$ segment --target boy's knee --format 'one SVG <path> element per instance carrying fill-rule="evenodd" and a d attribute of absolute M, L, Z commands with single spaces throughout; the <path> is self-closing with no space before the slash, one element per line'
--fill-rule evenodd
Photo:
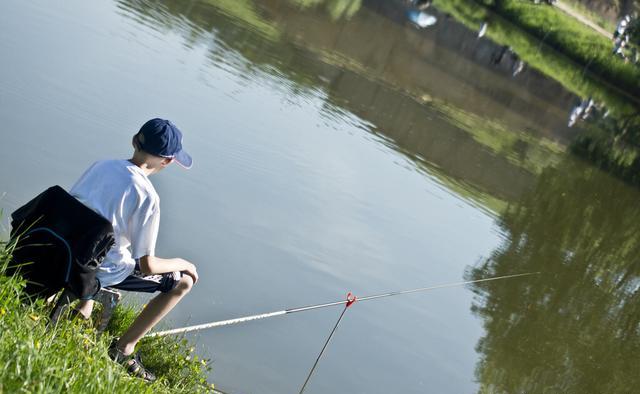
<path fill-rule="evenodd" d="M 183 295 L 187 294 L 191 289 L 192 288 L 194 283 L 192 278 L 188 275 L 183 275 L 182 277 L 174 289 L 174 292 L 179 293 L 177 294 Z"/>

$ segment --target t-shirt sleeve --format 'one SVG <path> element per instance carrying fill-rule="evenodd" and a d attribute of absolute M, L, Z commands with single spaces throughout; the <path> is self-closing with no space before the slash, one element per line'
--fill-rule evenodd
<path fill-rule="evenodd" d="M 138 259 L 144 256 L 155 256 L 155 249 L 159 226 L 160 214 L 159 204 L 148 197 L 133 214 L 131 220 L 129 228 L 131 244 L 131 251 L 133 259 Z"/>
<path fill-rule="evenodd" d="M 77 193 L 78 189 L 81 189 L 83 184 L 98 164 L 98 162 L 94 162 L 81 176 L 74 184 L 69 191 L 70 192 L 68 193 L 77 198 Z"/>

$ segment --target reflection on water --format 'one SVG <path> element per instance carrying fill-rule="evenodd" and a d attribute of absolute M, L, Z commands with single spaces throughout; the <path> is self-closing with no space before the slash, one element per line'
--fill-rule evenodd
<path fill-rule="evenodd" d="M 326 10 L 334 21 L 344 18 L 349 19 L 359 10 L 362 4 L 362 0 L 290 0 L 290 2 L 297 5 L 302 8 L 316 7 L 320 5 Z"/>
<path fill-rule="evenodd" d="M 509 238 L 488 260 L 470 272 L 469 278 L 478 278 L 515 272 L 542 272 L 536 279 L 524 283 L 476 284 L 474 290 L 478 296 L 474 307 L 475 312 L 485 323 L 486 333 L 477 346 L 481 356 L 476 373 L 481 386 L 480 393 L 634 393 L 640 383 L 637 364 L 640 360 L 640 241 L 637 236 L 640 231 L 640 212 L 637 208 L 639 193 L 595 170 L 566 159 L 555 168 L 548 168 L 538 177 L 535 187 L 517 202 L 510 205 L 500 218 L 500 225 Z"/>
<path fill-rule="evenodd" d="M 322 89 L 326 94 L 327 114 L 345 109 L 374 125 L 376 133 L 388 139 L 392 147 L 410 156 L 422 168 L 439 177 L 443 183 L 465 196 L 494 211 L 499 211 L 506 201 L 517 195 L 531 183 L 532 176 L 554 161 L 574 134 L 566 126 L 566 108 L 574 98 L 554 82 L 531 70 L 526 70 L 516 81 L 512 77 L 514 67 L 518 68 L 518 60 L 509 50 L 485 40 L 478 41 L 476 35 L 444 15 L 438 15 L 443 21 L 427 33 L 410 27 L 405 16 L 406 3 L 402 1 L 365 1 L 359 13 L 349 13 L 347 21 L 326 16 L 331 4 L 361 4 L 347 1 L 338 2 L 271 0 L 257 4 L 247 1 L 235 3 L 218 2 L 207 5 L 193 1 L 188 7 L 180 1 L 163 1 L 162 5 L 122 1 L 123 8 L 148 17 L 190 38 L 201 36 L 200 42 L 209 43 L 210 59 L 217 65 L 232 62 L 228 47 L 251 61 L 250 67 L 259 67 L 269 73 L 283 75 L 282 83 L 292 84 L 297 96 L 304 97 L 306 89 Z M 241 61 L 231 67 L 244 69 L 250 79 L 253 72 Z M 206 35 L 215 31 L 215 41 Z M 453 148 L 458 156 L 450 155 Z M 462 156 L 472 160 L 458 160 Z"/>
<path fill-rule="evenodd" d="M 609 117 L 609 112 L 598 103 L 589 98 L 582 101 L 574 107 L 570 118 L 570 122 L 574 119 L 584 123 L 585 132 L 581 133 L 572 145 L 572 151 L 585 158 L 603 169 L 636 187 L 640 187 L 640 111 L 621 118 Z"/>

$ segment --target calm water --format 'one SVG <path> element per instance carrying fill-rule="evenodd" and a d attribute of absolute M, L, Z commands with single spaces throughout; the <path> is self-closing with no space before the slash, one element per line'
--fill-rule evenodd
<path fill-rule="evenodd" d="M 196 160 L 192 171 L 171 168 L 151 178 L 163 199 L 158 255 L 185 257 L 198 265 L 202 280 L 165 323 L 174 327 L 341 299 L 349 291 L 363 295 L 518 272 L 541 271 L 541 276 L 360 303 L 350 309 L 309 385 L 308 393 L 631 393 L 639 387 L 640 335 L 639 223 L 638 192 L 564 153 L 577 129 L 567 129 L 567 117 L 575 98 L 558 84 L 528 68 L 513 78 L 510 61 L 493 62 L 500 48 L 432 9 L 439 22 L 424 31 L 408 22 L 403 1 L 296 1 L 292 0 L 124 1 L 2 2 L 0 16 L 0 119 L 3 123 L 0 162 L 0 206 L 6 214 L 52 184 L 68 188 L 94 159 L 129 157 L 131 135 L 151 116 L 169 117 L 185 131 L 185 145 Z M 202 332 L 192 337 L 213 363 L 212 382 L 229 393 L 297 393 L 340 310 L 327 309 Z"/>

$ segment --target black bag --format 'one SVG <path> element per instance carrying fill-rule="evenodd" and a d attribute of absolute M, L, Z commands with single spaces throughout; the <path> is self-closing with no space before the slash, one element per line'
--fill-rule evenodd
<path fill-rule="evenodd" d="M 100 284 L 96 276 L 96 272 L 110 248 L 115 242 L 113 228 L 109 221 L 83 204 L 59 186 L 53 186 L 42 193 L 17 210 L 11 215 L 12 223 L 11 239 L 17 242 L 12 258 L 12 263 L 8 273 L 12 274 L 17 271 L 27 280 L 26 294 L 47 297 L 57 292 L 64 287 L 72 291 L 78 298 L 89 299 L 100 290 Z"/>

